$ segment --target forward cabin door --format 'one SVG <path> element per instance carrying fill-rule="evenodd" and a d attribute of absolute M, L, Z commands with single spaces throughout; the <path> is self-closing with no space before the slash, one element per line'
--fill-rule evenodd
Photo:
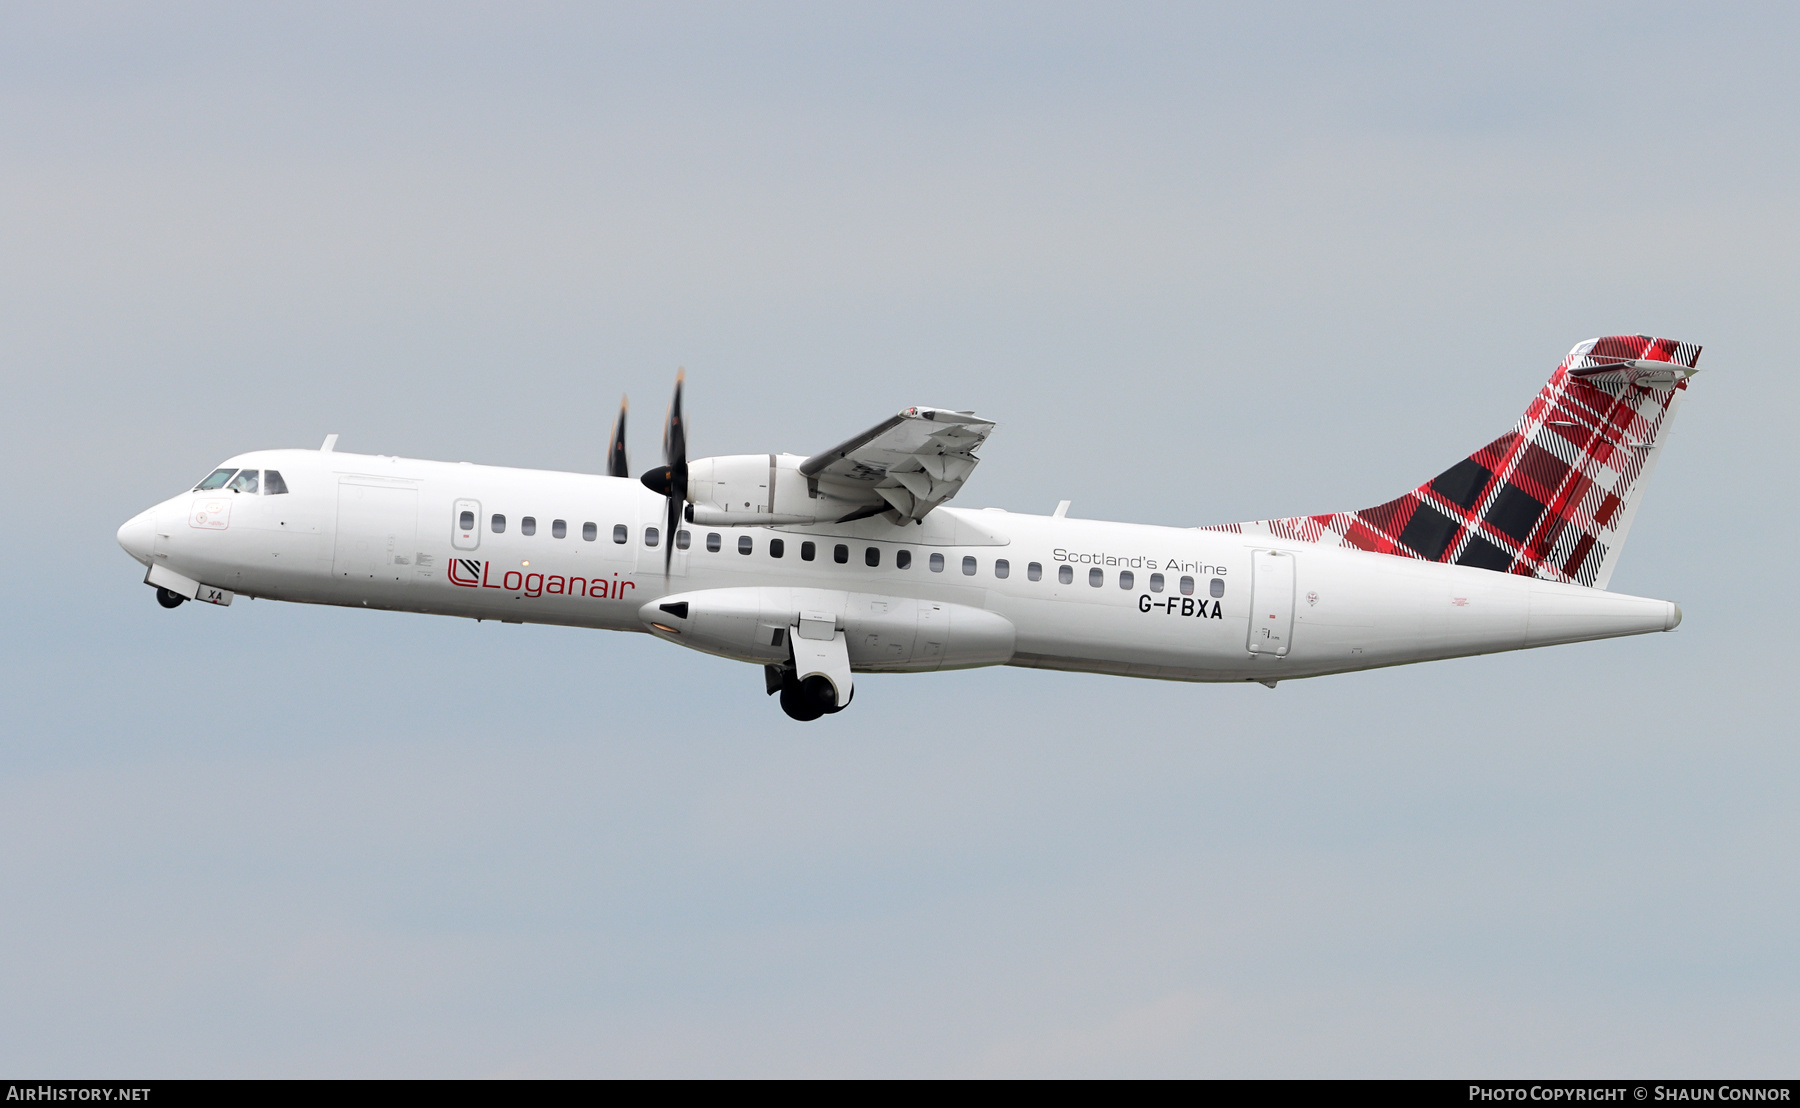
<path fill-rule="evenodd" d="M 335 579 L 367 584 L 404 585 L 412 580 L 418 556 L 416 534 L 419 490 L 412 484 L 375 478 L 340 478 L 333 574 Z"/>
<path fill-rule="evenodd" d="M 1253 552 L 1251 614 L 1247 644 L 1249 653 L 1284 657 L 1289 653 L 1294 617 L 1296 578 L 1294 556 L 1284 552 L 1260 550 Z"/>

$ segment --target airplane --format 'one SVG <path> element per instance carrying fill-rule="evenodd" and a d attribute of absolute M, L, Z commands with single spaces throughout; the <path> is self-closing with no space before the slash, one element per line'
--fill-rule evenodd
<path fill-rule="evenodd" d="M 764 667 L 764 688 L 794 720 L 816 720 L 850 705 L 857 676 L 1005 665 L 1183 681 L 1261 683 L 1672 629 L 1683 619 L 1678 604 L 1605 591 L 1701 348 L 1659 338 L 1625 334 L 1577 344 L 1510 430 L 1408 493 L 1363 510 L 1182 528 L 1069 518 L 1065 500 L 1051 516 L 952 507 L 995 424 L 968 411 L 911 406 L 835 446 L 806 456 L 784 452 L 689 459 L 680 374 L 664 424 L 664 464 L 632 480 L 626 454 L 626 405 L 614 421 L 605 474 L 545 471 L 337 452 L 335 433 L 318 450 L 258 450 L 227 459 L 195 486 L 126 521 L 117 537 L 166 609 L 194 600 L 228 607 L 234 596 L 644 633 L 687 648 Z"/>

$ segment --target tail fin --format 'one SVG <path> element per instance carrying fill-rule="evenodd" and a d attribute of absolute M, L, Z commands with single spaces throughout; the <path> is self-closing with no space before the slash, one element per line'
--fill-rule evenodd
<path fill-rule="evenodd" d="M 1694 370 L 1701 348 L 1646 336 L 1611 336 L 1580 343 L 1564 360 L 1512 430 L 1410 493 L 1361 511 L 1233 524 L 1214 529 L 1340 546 L 1605 588 L 1681 397 Z"/>

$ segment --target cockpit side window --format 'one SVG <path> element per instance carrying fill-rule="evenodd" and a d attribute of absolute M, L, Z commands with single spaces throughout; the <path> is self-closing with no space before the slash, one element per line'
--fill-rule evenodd
<path fill-rule="evenodd" d="M 224 486 L 236 471 L 236 468 L 221 468 L 216 470 L 195 487 L 194 491 L 206 491 L 218 489 Z"/>
<path fill-rule="evenodd" d="M 288 489 L 279 471 L 268 470 L 263 473 L 263 495 L 279 495 L 288 493 Z"/>
<path fill-rule="evenodd" d="M 246 469 L 239 472 L 227 487 L 232 491 L 255 495 L 258 491 L 258 471 L 254 469 Z"/>

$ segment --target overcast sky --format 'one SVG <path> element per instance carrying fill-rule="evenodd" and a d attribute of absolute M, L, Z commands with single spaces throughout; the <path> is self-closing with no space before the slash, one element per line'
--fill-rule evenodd
<path fill-rule="evenodd" d="M 1790 5 L 835 4 L 7 5 L 0 13 L 0 471 L 9 512 L 0 693 L 0 1072 L 49 1076 L 904 1075 L 1792 1075 L 1800 1033 L 1800 807 L 1791 621 L 1800 238 L 1800 12 Z M 635 636 L 255 602 L 161 610 L 113 533 L 237 451 L 342 438 L 342 449 L 597 472 L 620 393 L 635 399 L 634 467 L 655 464 L 658 415 L 683 364 L 695 454 L 819 450 L 912 403 L 971 409 L 1001 422 L 959 503 L 1185 526 L 1362 507 L 1405 491 L 1506 429 L 1574 342 L 1618 332 L 1651 332 L 1706 348 L 1611 587 L 1683 604 L 1680 632 L 1264 687 L 1183 685 L 1008 669 L 865 679 L 850 712 L 799 726 L 763 695 L 759 671 Z"/>

